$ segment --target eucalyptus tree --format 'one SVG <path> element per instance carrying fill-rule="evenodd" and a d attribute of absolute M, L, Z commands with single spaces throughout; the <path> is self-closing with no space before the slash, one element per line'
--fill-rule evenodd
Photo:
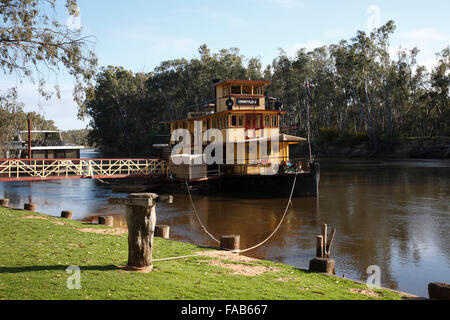
<path fill-rule="evenodd" d="M 84 111 L 85 94 L 92 88 L 92 80 L 96 71 L 97 59 L 91 47 L 92 43 L 88 37 L 82 36 L 80 27 L 64 24 L 56 19 L 57 0 L 1 0 L 0 5 L 0 15 L 1 19 L 0 32 L 0 67 L 5 74 L 13 74 L 22 80 L 27 79 L 38 83 L 40 93 L 47 99 L 55 93 L 59 98 L 60 94 L 59 84 L 55 84 L 55 92 L 51 92 L 46 86 L 48 72 L 57 74 L 62 68 L 76 80 L 73 93 L 74 99 L 80 107 L 80 116 Z M 80 14 L 76 0 L 66 0 L 65 7 L 67 13 L 72 17 L 76 17 Z"/>
<path fill-rule="evenodd" d="M 149 99 L 148 93 L 146 85 L 148 79 L 147 75 L 141 73 L 135 74 L 120 67 L 114 67 L 110 66 L 102 69 L 96 77 L 96 84 L 93 95 L 87 101 L 87 114 L 91 117 L 90 126 L 92 129 L 90 133 L 90 141 L 97 144 L 106 150 L 114 152 L 133 152 L 138 153 L 143 149 L 148 147 L 149 128 L 156 124 L 154 110 L 148 103 Z"/>
<path fill-rule="evenodd" d="M 450 109 L 449 99 L 450 79 L 450 46 L 437 53 L 438 62 L 437 66 L 432 70 L 431 77 L 432 103 L 435 108 L 436 128 L 436 132 L 442 132 L 449 135 Z"/>

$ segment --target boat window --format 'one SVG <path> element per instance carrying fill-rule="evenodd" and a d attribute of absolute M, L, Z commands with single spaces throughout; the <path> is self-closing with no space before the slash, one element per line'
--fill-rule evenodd
<path fill-rule="evenodd" d="M 242 86 L 242 94 L 249 95 L 253 94 L 252 93 L 252 86 Z"/>
<path fill-rule="evenodd" d="M 270 127 L 270 116 L 265 116 L 264 126 L 266 127 Z"/>
<path fill-rule="evenodd" d="M 236 115 L 232 115 L 231 118 L 231 127 L 236 127 L 237 125 L 237 117 Z"/>
<path fill-rule="evenodd" d="M 213 120 L 209 119 L 207 121 L 207 129 L 209 130 L 211 127 L 211 121 Z"/>
<path fill-rule="evenodd" d="M 243 127 L 244 125 L 244 115 L 240 115 L 238 121 L 238 123 L 239 127 Z"/>
<path fill-rule="evenodd" d="M 250 128 L 254 128 L 254 122 L 253 124 L 254 118 L 253 116 L 248 116 L 247 119 L 247 127 Z"/>
<path fill-rule="evenodd" d="M 263 95 L 263 87 L 261 86 L 254 86 L 253 89 L 253 94 L 256 95 Z"/>
<path fill-rule="evenodd" d="M 255 128 L 258 129 L 261 127 L 261 121 L 262 117 L 259 115 L 256 116 L 255 124 Z"/>
<path fill-rule="evenodd" d="M 277 116 L 272 116 L 272 127 L 277 127 L 278 125 Z"/>
<path fill-rule="evenodd" d="M 229 86 L 227 85 L 228 86 L 224 86 L 223 89 L 223 97 L 228 96 L 229 94 Z"/>
<path fill-rule="evenodd" d="M 231 86 L 231 94 L 236 94 L 240 95 L 241 93 L 241 86 L 239 85 L 235 85 Z"/>

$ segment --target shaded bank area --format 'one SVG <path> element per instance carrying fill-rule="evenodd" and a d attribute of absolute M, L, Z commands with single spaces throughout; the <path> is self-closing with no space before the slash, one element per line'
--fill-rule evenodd
<path fill-rule="evenodd" d="M 314 141 L 312 144 L 312 153 L 319 157 L 352 158 L 375 158 L 398 159 L 450 159 L 450 138 L 446 137 L 431 139 L 411 139 L 404 141 L 380 142 L 376 148 L 371 144 L 367 142 L 357 143 L 337 139 L 334 141 Z M 308 154 L 308 148 L 307 144 L 300 145 L 291 147 L 291 156 L 295 158 Z"/>
<path fill-rule="evenodd" d="M 322 299 L 358 300 L 373 299 L 396 300 L 414 298 L 409 295 L 385 289 L 371 290 L 365 285 L 348 280 L 319 274 L 311 274 L 297 268 L 277 263 L 236 256 L 223 252 L 180 242 L 156 238 L 153 255 L 154 259 L 188 255 L 201 252 L 205 255 L 178 260 L 154 262 L 155 271 L 147 274 L 123 271 L 119 268 L 127 263 L 127 234 L 116 228 L 110 228 L 47 216 L 20 210 L 0 208 L 0 243 L 9 244 L 0 251 L 0 299 L 73 299 L 80 300 L 103 299 L 149 299 L 188 300 L 192 299 L 213 300 L 309 300 Z M 67 285 L 73 282 L 66 270 L 69 266 L 80 267 L 79 290 Z"/>

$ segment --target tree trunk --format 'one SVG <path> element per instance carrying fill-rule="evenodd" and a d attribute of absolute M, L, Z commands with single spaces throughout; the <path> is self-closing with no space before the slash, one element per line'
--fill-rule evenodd
<path fill-rule="evenodd" d="M 385 88 L 385 101 L 387 117 L 387 124 L 388 138 L 390 143 L 392 143 L 392 115 L 391 106 L 390 91 L 388 86 L 386 83 Z"/>

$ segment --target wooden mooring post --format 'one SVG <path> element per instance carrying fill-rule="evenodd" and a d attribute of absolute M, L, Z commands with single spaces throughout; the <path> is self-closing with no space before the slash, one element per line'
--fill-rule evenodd
<path fill-rule="evenodd" d="M 160 237 L 164 239 L 169 239 L 170 233 L 170 226 L 166 225 L 156 225 L 155 228 L 155 232 L 154 236 L 156 237 Z"/>
<path fill-rule="evenodd" d="M 9 199 L 0 199 L 0 206 L 3 207 L 8 207 L 9 203 Z"/>
<path fill-rule="evenodd" d="M 138 193 L 131 194 L 126 198 L 109 198 L 109 204 L 126 205 L 126 220 L 128 228 L 128 260 L 127 269 L 133 271 L 138 271 L 149 272 L 153 269 L 152 260 L 152 253 L 154 236 L 156 221 L 156 200 L 158 196 L 152 193 Z"/>
<path fill-rule="evenodd" d="M 227 236 L 222 236 L 220 239 L 220 249 L 222 250 L 226 250 L 230 251 L 239 250 L 240 248 L 240 235 L 225 235 Z"/>
<path fill-rule="evenodd" d="M 332 275 L 336 275 L 335 266 L 335 261 L 330 258 L 330 252 L 333 241 L 337 230 L 333 227 L 330 235 L 328 238 L 328 228 L 327 224 L 323 224 L 321 230 L 322 234 L 316 237 L 316 256 L 314 259 L 310 260 L 309 269 L 310 272 L 324 273 Z"/>
<path fill-rule="evenodd" d="M 171 195 L 159 195 L 157 199 L 157 202 L 165 202 L 171 204 L 173 203 L 173 196 Z"/>
<path fill-rule="evenodd" d="M 34 203 L 25 203 L 24 206 L 24 210 L 34 212 L 36 211 L 36 204 Z"/>
<path fill-rule="evenodd" d="M 112 216 L 99 216 L 98 219 L 98 223 L 99 225 L 112 226 L 110 227 L 114 226 L 114 217 Z"/>
<path fill-rule="evenodd" d="M 428 287 L 429 297 L 430 299 L 435 300 L 450 300 L 450 284 L 446 283 L 440 283 L 434 282 L 436 283 L 429 283 Z"/>
<path fill-rule="evenodd" d="M 62 211 L 61 214 L 61 218 L 66 219 L 67 219 L 71 220 L 73 216 L 73 211 Z"/>

